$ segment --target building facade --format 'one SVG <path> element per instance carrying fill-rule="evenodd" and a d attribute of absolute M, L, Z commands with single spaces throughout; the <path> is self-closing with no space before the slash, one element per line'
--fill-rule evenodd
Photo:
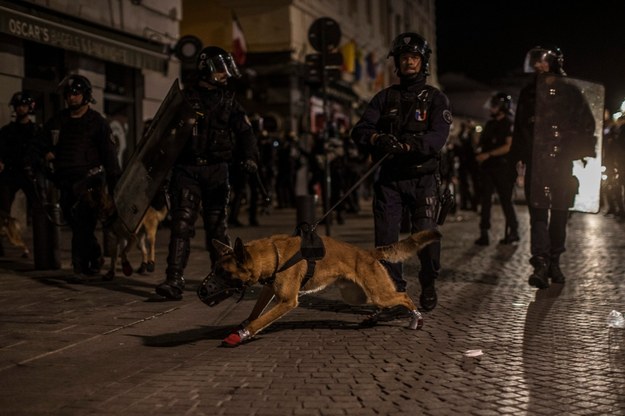
<path fill-rule="evenodd" d="M 179 77 L 180 67 L 177 58 L 171 58 L 171 50 L 179 36 L 179 23 L 182 16 L 181 1 L 137 0 L 109 0 L 96 2 L 85 0 L 32 1 L 0 0 L 0 124 L 4 125 L 10 121 L 12 109 L 7 105 L 15 91 L 25 90 L 34 95 L 37 106 L 35 117 L 37 123 L 43 123 L 64 106 L 58 85 L 66 75 L 74 73 L 84 75 L 91 81 L 96 102 L 93 107 L 110 121 L 114 133 L 120 142 L 120 162 L 127 160 L 142 133 L 143 121 L 153 116 L 174 80 Z"/>
<path fill-rule="evenodd" d="M 327 114 L 336 126 L 349 128 L 360 113 L 365 103 L 379 90 L 395 81 L 393 61 L 387 58 L 390 44 L 396 35 L 408 31 L 417 32 L 426 38 L 431 45 L 436 45 L 435 9 L 434 0 L 347 0 L 343 1 L 323 0 L 183 0 L 184 18 L 181 22 L 181 35 L 193 35 L 199 37 L 205 45 L 215 45 L 231 51 L 233 16 L 237 18 L 243 31 L 247 48 L 247 54 L 243 67 L 245 74 L 239 88 L 247 110 L 277 120 L 278 129 L 315 132 L 322 128 Z M 307 55 L 318 53 L 311 45 L 309 38 L 310 27 L 320 17 L 329 17 L 337 23 L 340 29 L 340 41 L 336 50 L 343 58 L 339 77 L 328 83 L 325 94 L 320 85 L 309 82 L 306 65 Z M 436 66 L 436 47 L 430 61 L 430 83 L 438 85 Z"/>

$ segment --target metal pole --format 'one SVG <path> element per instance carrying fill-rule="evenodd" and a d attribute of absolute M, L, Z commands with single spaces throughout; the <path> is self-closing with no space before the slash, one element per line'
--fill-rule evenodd
<path fill-rule="evenodd" d="M 322 94 L 324 117 L 324 122 L 322 134 L 324 149 L 328 142 L 329 136 L 328 126 L 330 121 L 329 119 L 330 115 L 328 109 L 327 84 L 326 60 L 327 56 L 326 31 L 325 29 L 321 31 L 321 43 L 322 47 L 321 60 L 321 68 Z M 325 181 L 326 183 L 324 195 L 324 212 L 328 212 L 330 207 L 331 183 L 331 176 L 329 159 L 326 151 L 325 164 Z M 332 216 L 327 216 L 325 223 L 326 235 L 331 236 L 331 230 Z"/>

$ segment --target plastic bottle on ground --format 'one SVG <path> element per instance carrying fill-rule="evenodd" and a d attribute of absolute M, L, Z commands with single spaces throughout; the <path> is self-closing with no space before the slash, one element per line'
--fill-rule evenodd
<path fill-rule="evenodd" d="M 607 321 L 607 323 L 608 327 L 613 328 L 625 328 L 625 318 L 622 313 L 615 310 L 612 310 L 608 316 Z"/>

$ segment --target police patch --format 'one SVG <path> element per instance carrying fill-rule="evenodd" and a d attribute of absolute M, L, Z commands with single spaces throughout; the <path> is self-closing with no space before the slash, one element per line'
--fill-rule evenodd
<path fill-rule="evenodd" d="M 420 112 L 422 111 L 418 109 L 415 112 L 415 119 L 418 121 L 425 121 L 427 117 L 427 111 Z"/>
<path fill-rule="evenodd" d="M 444 110 L 442 115 L 444 120 L 449 124 L 453 123 L 452 122 L 452 115 L 450 110 Z"/>

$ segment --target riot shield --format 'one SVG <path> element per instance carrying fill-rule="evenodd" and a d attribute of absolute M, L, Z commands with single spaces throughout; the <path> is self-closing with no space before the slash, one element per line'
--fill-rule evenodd
<path fill-rule="evenodd" d="M 538 208 L 569 209 L 577 211 L 595 213 L 599 211 L 601 174 L 601 140 L 604 105 L 604 86 L 577 79 L 551 74 L 542 74 L 537 78 L 534 134 L 529 202 L 531 206 Z"/>
<path fill-rule="evenodd" d="M 166 96 L 130 159 L 114 191 L 114 198 L 118 216 L 116 221 L 121 223 L 126 231 L 131 234 L 136 232 L 144 215 L 162 183 L 169 173 L 183 148 L 194 126 L 196 113 L 191 106 L 185 99 L 179 87 L 178 80 L 175 80 Z"/>

